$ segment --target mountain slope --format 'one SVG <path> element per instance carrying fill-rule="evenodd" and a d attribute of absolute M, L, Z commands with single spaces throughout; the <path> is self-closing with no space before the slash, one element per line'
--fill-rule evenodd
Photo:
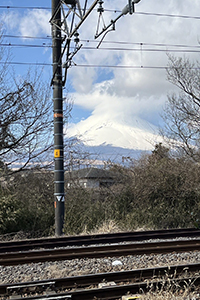
<path fill-rule="evenodd" d="M 107 146 L 118 147 L 126 149 L 139 150 L 152 150 L 156 144 L 162 140 L 158 133 L 158 128 L 146 121 L 138 117 L 132 118 L 121 119 L 116 117 L 108 119 L 97 118 L 91 115 L 89 118 L 77 124 L 71 124 L 67 131 L 67 136 L 71 137 L 76 136 L 80 140 L 87 146 L 91 147 L 102 146 Z"/>

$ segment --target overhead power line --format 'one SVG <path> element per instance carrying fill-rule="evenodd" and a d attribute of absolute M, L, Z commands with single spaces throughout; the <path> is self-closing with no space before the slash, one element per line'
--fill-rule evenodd
<path fill-rule="evenodd" d="M 109 51 L 124 51 L 141 52 L 168 52 L 185 53 L 198 53 L 200 52 L 200 48 L 199 46 L 199 50 L 195 49 L 161 49 L 143 48 L 119 48 L 109 47 L 105 48 L 103 47 L 96 49 L 98 48 L 92 47 L 82 47 L 83 50 L 92 50 Z"/>
<path fill-rule="evenodd" d="M 12 62 L 4 61 L 0 61 L 0 64 L 15 65 L 28 65 L 43 66 L 52 66 L 52 64 L 43 62 L 22 62 L 10 61 Z"/>
<path fill-rule="evenodd" d="M 178 18 L 191 19 L 195 19 L 199 20 L 200 18 L 200 16 L 196 16 L 182 15 L 172 14 L 156 13 L 140 12 L 136 12 L 134 13 L 139 15 L 154 16 L 163 17 Z"/>
<path fill-rule="evenodd" d="M 110 65 L 92 64 L 76 64 L 76 63 L 72 66 L 76 67 L 85 68 L 102 68 L 121 69 L 148 69 L 161 70 L 165 70 L 171 68 L 168 66 L 156 66 L 134 65 Z M 11 61 L 13 62 L 0 61 L 0 64 L 15 65 L 25 65 L 44 66 L 52 66 L 52 64 L 51 63 L 33 62 L 19 62 Z M 194 67 L 192 68 L 187 68 L 190 69 L 195 70 L 199 70 L 200 68 L 200 67 Z"/>
<path fill-rule="evenodd" d="M 195 48 L 200 49 L 200 45 L 191 45 L 181 44 L 161 43 L 155 43 L 137 42 L 117 41 L 111 41 L 113 40 L 107 41 L 103 40 L 102 43 L 103 44 L 109 44 L 128 45 L 136 45 L 141 47 L 146 46 L 164 47 L 189 48 Z M 33 36 L 13 35 L 9 35 L 3 34 L 2 37 L 4 38 L 8 38 L 33 39 L 33 40 L 42 39 L 51 40 L 51 37 L 49 36 L 41 37 Z M 99 40 L 95 40 L 91 39 L 92 40 L 86 39 L 88 40 L 82 39 L 81 38 L 80 42 L 91 43 L 99 44 Z M 13 45 L 11 46 L 15 46 L 15 44 L 9 43 L 2 44 L 2 42 L 0 45 L 8 46 Z M 29 47 L 29 44 L 25 45 L 26 44 L 22 44 L 28 47 Z M 43 46 L 51 46 L 49 45 L 43 44 L 45 45 Z M 104 47 L 102 47 L 98 49 L 102 49 Z M 18 46 L 17 43 L 16 46 Z M 37 45 L 40 46 L 42 45 Z"/>
<path fill-rule="evenodd" d="M 112 44 L 129 45 L 148 46 L 168 47 L 180 47 L 184 48 L 188 47 L 193 48 L 200 48 L 200 45 L 193 45 L 179 44 L 161 43 L 155 43 L 137 42 L 118 41 L 112 41 L 114 40 L 107 41 L 103 40 L 102 43 L 103 44 Z M 15 35 L 11 35 L 3 34 L 2 37 L 5 38 L 14 38 L 27 39 L 31 39 L 35 40 L 40 39 L 44 39 L 51 40 L 51 37 L 49 36 L 41 37 L 43 36 L 36 37 L 38 36 L 31 36 Z M 98 44 L 99 42 L 99 40 L 87 39 L 80 39 L 80 42 L 93 43 Z"/>
<path fill-rule="evenodd" d="M 51 40 L 51 37 L 49 36 L 42 37 L 32 36 L 16 35 L 1 34 L 3 35 L 0 35 L 4 38 L 14 38 L 29 39 L 46 39 Z"/>
<path fill-rule="evenodd" d="M 147 46 L 170 47 L 177 47 L 188 48 L 186 47 L 195 48 L 200 48 L 200 45 L 194 45 L 178 44 L 160 43 L 154 43 L 136 42 L 118 41 L 107 41 L 103 40 L 102 43 L 103 44 L 112 44 L 129 45 Z M 87 40 L 81 39 L 81 42 L 93 43 L 97 43 L 98 45 L 99 41 L 97 40 Z"/>
<path fill-rule="evenodd" d="M 145 12 L 136 12 L 133 14 L 138 15 L 155 16 L 160 17 L 164 17 L 177 18 L 194 19 L 198 19 L 199 21 L 200 17 L 200 16 L 195 16 L 185 15 L 171 14 L 161 13 Z M 119 10 L 114 10 L 108 9 L 104 9 L 104 11 L 119 13 L 122 11 Z"/>
<path fill-rule="evenodd" d="M 127 48 L 107 47 L 103 47 L 99 48 L 93 47 L 84 47 L 83 45 L 82 49 L 84 50 L 103 51 L 123 51 L 142 52 L 163 52 L 186 53 L 199 53 L 200 51 L 200 46 L 196 46 L 193 50 L 191 46 L 189 50 L 189 46 L 186 46 L 187 49 L 181 49 L 179 46 L 178 49 L 165 49 L 145 48 Z M 52 48 L 52 45 L 44 44 L 39 45 L 37 44 L 24 44 L 4 43 L 0 45 L 4 47 L 9 47 L 28 48 Z M 158 46 L 155 44 L 150 44 L 153 46 Z M 163 47 L 167 47 L 167 45 L 162 45 Z M 143 45 L 142 43 L 138 45 Z"/>
<path fill-rule="evenodd" d="M 49 7 L 35 6 L 6 6 L 2 5 L 1 4 L 0 9 L 38 9 L 51 10 L 51 8 Z"/>
<path fill-rule="evenodd" d="M 93 68 L 109 68 L 126 69 L 161 69 L 159 70 L 164 69 L 168 68 L 165 66 L 141 66 L 125 65 L 105 65 L 89 64 L 91 65 L 83 64 L 75 64 L 76 67 Z"/>
<path fill-rule="evenodd" d="M 52 45 L 42 44 L 43 45 L 29 44 L 18 44 L 6 43 L 8 44 L 1 43 L 0 45 L 4 47 L 20 47 L 25 48 L 23 47 L 28 48 L 32 47 L 35 48 L 52 48 Z"/>
<path fill-rule="evenodd" d="M 148 12 L 147 12 L 135 12 L 135 14 L 140 15 L 152 16 L 163 17 L 178 18 L 191 19 L 195 19 L 199 20 L 200 18 L 200 16 L 181 15 L 175 14 L 158 13 Z M 34 9 L 51 10 L 51 8 L 50 7 L 34 6 L 10 6 L 0 5 L 0 9 Z M 106 9 L 105 7 L 104 11 L 117 13 L 121 13 L 121 11 L 120 10 L 112 9 Z"/>

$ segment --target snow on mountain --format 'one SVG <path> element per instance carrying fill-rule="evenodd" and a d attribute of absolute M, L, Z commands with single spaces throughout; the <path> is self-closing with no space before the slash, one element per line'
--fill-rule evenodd
<path fill-rule="evenodd" d="M 155 144 L 162 141 L 161 137 L 158 134 L 158 128 L 150 123 L 144 120 L 137 116 L 122 118 L 120 115 L 113 117 L 111 116 L 106 118 L 102 118 L 102 116 L 91 115 L 90 117 L 82 121 L 77 124 L 71 124 L 68 129 L 66 133 L 68 137 L 76 136 L 85 146 L 92 147 L 96 147 L 103 146 L 107 146 L 115 148 L 127 149 L 132 150 L 146 151 L 153 150 L 155 146 Z"/>

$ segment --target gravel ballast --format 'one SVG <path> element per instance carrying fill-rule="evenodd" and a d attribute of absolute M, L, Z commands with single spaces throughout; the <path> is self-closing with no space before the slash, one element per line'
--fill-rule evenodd
<path fill-rule="evenodd" d="M 34 263 L 15 266 L 0 266 L 0 284 L 8 283 L 12 283 L 32 281 L 65 277 L 70 276 L 74 276 L 90 274 L 95 274 L 99 273 L 120 271 L 131 270 L 141 268 L 147 268 L 163 266 L 169 266 L 181 264 L 194 263 L 200 263 L 200 251 L 194 251 L 192 252 L 180 253 L 176 253 L 152 255 L 143 255 L 120 257 L 110 257 L 94 259 L 79 259 L 59 261 L 52 262 L 38 263 Z"/>

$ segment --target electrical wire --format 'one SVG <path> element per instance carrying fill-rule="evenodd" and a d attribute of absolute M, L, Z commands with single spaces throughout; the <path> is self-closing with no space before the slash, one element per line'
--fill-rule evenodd
<path fill-rule="evenodd" d="M 155 43 L 133 42 L 129 42 L 123 41 L 125 42 L 115 41 L 103 41 L 102 44 L 111 44 L 124 45 L 137 46 L 144 47 L 148 46 L 157 47 L 163 47 L 168 48 L 166 47 L 183 48 L 190 48 L 189 50 L 169 49 L 148 49 L 144 48 L 140 49 L 126 48 L 106 47 L 104 47 L 98 48 L 98 50 L 102 50 L 127 51 L 133 51 L 156 52 L 180 52 L 185 53 L 189 52 L 193 53 L 197 52 L 197 54 L 200 50 L 200 45 L 171 44 L 159 43 Z M 43 43 L 42 45 L 34 44 L 16 44 L 12 43 L 8 42 L 10 43 L 1 43 L 2 46 L 7 47 L 25 47 L 52 48 L 52 45 L 50 44 Z M 27 36 L 3 35 L 3 37 L 17 38 L 40 39 L 46 39 L 51 40 L 51 37 L 39 37 Z M 94 40 L 79 40 L 82 42 L 90 43 L 94 43 L 96 44 L 100 41 Z M 85 46 L 81 48 L 87 50 L 96 50 L 97 48 L 95 47 L 91 47 Z M 194 50 L 195 49 L 199 49 L 199 50 Z"/>
<path fill-rule="evenodd" d="M 108 68 L 125 69 L 153 69 L 162 70 L 166 70 L 167 66 L 139 66 L 123 65 L 105 65 L 89 64 L 91 65 L 83 64 L 75 64 L 76 67 L 93 68 Z"/>
<path fill-rule="evenodd" d="M 187 49 L 159 49 L 147 48 L 143 48 L 141 51 L 141 48 L 125 48 L 103 47 L 99 48 L 93 47 L 84 47 L 83 45 L 82 49 L 85 50 L 89 50 L 108 51 L 121 51 L 144 52 L 163 52 L 186 53 L 199 53 L 200 51 L 200 46 L 196 46 L 197 49 L 188 49 L 189 46 L 188 45 Z M 1 43 L 1 46 L 6 47 L 10 47 L 29 48 L 52 48 L 52 45 L 42 44 L 43 45 L 31 44 L 23 44 Z M 73 52 L 73 48 L 71 48 L 72 50 Z"/>
<path fill-rule="evenodd" d="M 52 8 L 50 7 L 34 6 L 10 6 L 6 5 L 8 6 L 1 5 L 0 8 L 1 9 L 40 9 L 49 10 Z"/>
<path fill-rule="evenodd" d="M 200 48 L 200 45 L 194 45 L 176 44 L 158 43 L 152 43 L 136 42 L 118 41 L 104 41 L 106 40 L 102 41 L 102 44 L 112 44 L 129 45 L 147 46 L 170 47 L 181 47 L 185 48 L 189 47 L 194 48 Z M 79 41 L 83 42 L 92 43 L 97 43 L 100 41 L 94 40 L 86 40 L 82 39 Z"/>
<path fill-rule="evenodd" d="M 36 48 L 52 48 L 52 45 L 48 45 L 44 44 L 44 45 L 24 44 L 15 44 L 9 43 L 7 44 L 1 43 L 0 46 L 7 47 L 18 47 L 25 48 L 23 47 L 27 48 L 31 47 Z"/>
<path fill-rule="evenodd" d="M 53 38 L 50 36 L 41 37 L 31 36 L 16 35 L 15 35 L 2 34 L 1 37 L 6 38 L 14 38 L 29 39 L 47 39 L 49 40 Z"/>
<path fill-rule="evenodd" d="M 170 69 L 170 67 L 168 66 L 145 66 L 139 65 L 135 66 L 131 65 L 111 65 L 85 64 L 76 64 L 72 65 L 75 67 L 86 68 L 102 68 L 121 69 L 146 69 L 163 70 Z M 10 62 L 0 61 L 0 64 L 15 65 L 26 65 L 45 66 L 52 66 L 52 64 L 51 63 L 33 62 L 16 62 L 12 61 Z M 196 70 L 199 70 L 200 68 L 200 67 L 193 67 L 188 69 Z"/>
<path fill-rule="evenodd" d="M 147 12 L 136 12 L 133 14 L 140 15 L 152 16 L 163 17 L 178 18 L 191 19 L 195 19 L 199 20 L 200 18 L 200 16 L 181 15 L 173 14 L 159 13 Z M 33 6 L 6 6 L 0 5 L 0 9 L 36 9 L 51 10 L 51 7 Z M 108 9 L 104 8 L 104 11 L 117 13 L 121 13 L 121 10 L 112 9 Z"/>
<path fill-rule="evenodd" d="M 135 14 L 139 15 L 154 16 L 163 17 L 178 18 L 191 19 L 195 19 L 200 20 L 200 16 L 196 16 L 182 15 L 171 14 L 157 13 L 140 12 L 139 12 L 135 12 Z"/>
<path fill-rule="evenodd" d="M 144 49 L 138 48 L 131 48 L 133 49 L 127 48 L 117 48 L 109 47 L 105 48 L 101 47 L 102 48 L 88 47 L 82 47 L 83 50 L 94 50 L 111 51 L 125 51 L 142 52 L 166 52 L 183 53 L 198 53 L 200 52 L 200 48 L 199 46 L 199 50 L 189 49 L 184 49 L 186 50 L 180 49 L 156 49 L 146 48 L 148 49 L 142 48 Z"/>
<path fill-rule="evenodd" d="M 0 64 L 11 65 L 28 65 L 43 66 L 51 66 L 54 65 L 50 63 L 34 62 L 20 62 L 10 61 L 12 62 L 4 61 L 0 61 Z"/>
<path fill-rule="evenodd" d="M 152 46 L 163 46 L 168 47 L 166 46 L 179 47 L 200 47 L 200 46 L 196 45 L 175 44 L 157 43 L 153 43 L 135 42 L 119 41 L 115 41 L 109 40 L 111 41 L 104 41 L 106 40 L 102 41 L 102 44 L 115 44 L 128 45 L 132 45 L 147 46 L 145 45 Z M 50 40 L 53 38 L 50 36 L 40 37 L 32 36 L 14 35 L 9 35 L 3 34 L 2 37 L 5 38 L 14 38 L 27 39 L 31 39 L 35 40 L 40 39 L 46 39 Z M 99 41 L 97 40 L 81 39 L 80 42 L 93 43 L 99 43 Z"/>
<path fill-rule="evenodd" d="M 178 44 L 160 43 L 154 43 L 136 42 L 118 41 L 104 41 L 106 40 L 102 41 L 102 44 L 109 44 L 128 45 L 136 45 L 141 47 L 142 46 L 148 46 L 163 47 L 167 47 L 186 48 L 195 48 L 200 49 L 200 45 L 194 45 Z M 39 39 L 45 39 L 50 40 L 53 38 L 50 36 L 40 37 L 32 36 L 14 35 L 9 35 L 3 34 L 2 37 L 5 38 L 11 38 L 30 39 L 36 40 Z M 81 39 L 80 42 L 93 43 L 97 44 L 100 42 L 97 40 Z M 15 44 L 12 44 L 12 46 L 15 46 Z M 11 43 L 9 43 L 9 45 L 10 47 Z M 5 44 L 6 47 L 8 44 Z M 38 45 L 39 47 L 42 45 Z M 47 44 L 43 45 L 46 46 L 46 45 Z M 26 46 L 29 47 L 29 45 Z M 50 44 L 49 47 L 51 47 Z M 97 47 L 93 48 L 96 49 L 96 48 Z M 103 48 L 98 48 L 101 49 Z"/>
<path fill-rule="evenodd" d="M 195 19 L 199 20 L 200 18 L 200 16 L 195 16 L 185 15 L 171 14 L 161 13 L 145 12 L 134 12 L 135 15 L 143 15 L 152 16 L 163 17 L 178 18 L 191 19 Z M 117 13 L 121 13 L 121 10 L 104 9 L 104 11 Z"/>

